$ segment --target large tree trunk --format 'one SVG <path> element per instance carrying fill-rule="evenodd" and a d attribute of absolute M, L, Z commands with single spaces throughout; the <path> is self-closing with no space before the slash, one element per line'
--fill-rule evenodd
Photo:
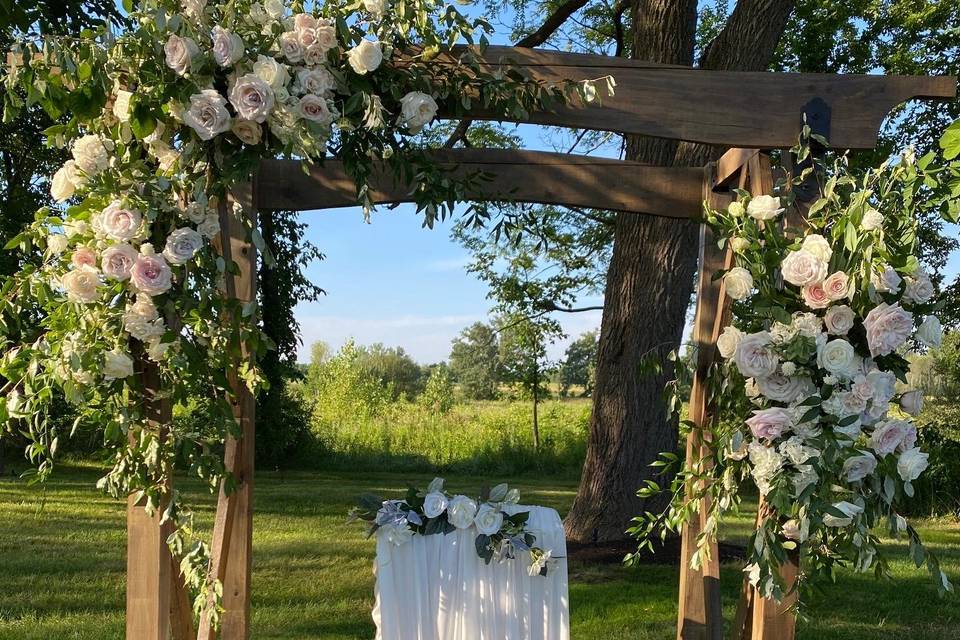
<path fill-rule="evenodd" d="M 623 539 L 631 518 L 643 511 L 663 509 L 666 495 L 644 501 L 636 496 L 637 489 L 658 470 L 649 466 L 661 452 L 678 449 L 677 424 L 668 417 L 664 401 L 665 384 L 673 378 L 673 367 L 665 356 L 670 350 L 679 348 L 695 276 L 698 248 L 698 228 L 694 223 L 656 217 L 621 214 L 617 215 L 613 253 L 607 276 L 587 454 L 578 494 L 565 523 L 568 539 L 585 542 Z M 795 0 L 740 0 L 726 28 L 705 51 L 700 65 L 712 69 L 761 70 L 768 66 Z M 689 65 L 693 62 L 697 0 L 636 0 L 633 9 L 633 58 L 657 62 Z M 702 165 L 716 152 L 709 147 L 638 137 L 627 139 L 627 158 L 660 165 Z M 662 372 L 656 375 L 642 375 L 643 364 L 651 359 L 662 362 Z M 657 479 L 662 486 L 669 479 Z"/>

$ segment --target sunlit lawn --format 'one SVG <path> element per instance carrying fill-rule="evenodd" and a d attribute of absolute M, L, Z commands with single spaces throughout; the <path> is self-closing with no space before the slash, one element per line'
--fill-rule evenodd
<path fill-rule="evenodd" d="M 123 634 L 124 544 L 123 506 L 99 495 L 92 487 L 96 470 L 70 470 L 42 490 L 12 479 L 0 480 L 0 640 L 52 640 L 121 638 Z M 352 497 L 365 490 L 388 492 L 410 481 L 424 483 L 430 478 L 383 474 L 265 474 L 258 476 L 254 582 L 254 638 L 313 638 L 338 639 L 374 637 L 369 615 L 372 599 L 372 543 L 344 522 Z M 924 640 L 960 638 L 960 607 L 957 600 L 940 601 L 926 574 L 913 570 L 903 554 L 898 554 L 895 582 L 875 582 L 872 577 L 845 575 L 814 603 L 813 621 L 801 625 L 799 638 Z M 661 639 L 673 636 L 678 568 L 648 564 L 632 571 L 619 567 L 573 567 L 571 590 L 572 635 L 575 640 Z M 960 525 L 928 522 L 922 529 L 955 581 L 960 573 Z M 565 512 L 574 497 L 574 480 L 526 480 L 519 484 L 527 502 L 549 505 Z M 739 566 L 724 566 L 723 585 L 727 618 L 731 618 L 739 583 Z M 746 535 L 749 525 L 746 519 L 727 528 L 735 539 Z M 213 504 L 207 499 L 199 510 L 203 525 L 209 524 Z M 458 488 L 458 479 L 449 478 L 452 488 Z"/>

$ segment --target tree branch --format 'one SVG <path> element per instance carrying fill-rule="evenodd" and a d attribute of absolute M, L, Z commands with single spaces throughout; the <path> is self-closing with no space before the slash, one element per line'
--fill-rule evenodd
<path fill-rule="evenodd" d="M 538 29 L 517 41 L 514 46 L 522 48 L 533 48 L 546 42 L 562 25 L 570 16 L 587 4 L 589 0 L 567 0 L 550 15 Z M 454 131 L 444 144 L 443 148 L 452 148 L 462 140 L 466 145 L 466 133 L 474 120 L 468 118 L 460 121 Z"/>
<path fill-rule="evenodd" d="M 555 301 L 546 301 L 543 305 L 546 310 L 567 313 L 577 313 L 591 311 L 603 310 L 603 305 L 579 307 L 562 307 L 557 305 Z"/>

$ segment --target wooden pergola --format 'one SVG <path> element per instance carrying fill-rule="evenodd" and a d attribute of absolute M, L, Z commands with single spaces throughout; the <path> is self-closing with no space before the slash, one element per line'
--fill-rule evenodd
<path fill-rule="evenodd" d="M 718 161 L 702 168 L 666 168 L 619 160 L 528 151 L 469 149 L 436 151 L 436 161 L 465 176 L 479 170 L 492 177 L 468 194 L 471 199 L 556 204 L 687 219 L 699 216 L 704 199 L 721 208 L 733 200 L 732 187 L 744 187 L 756 195 L 773 191 L 769 151 L 795 145 L 805 114 L 837 149 L 873 148 L 883 119 L 895 105 L 912 98 L 955 98 L 957 78 L 798 74 L 708 71 L 608 57 L 490 46 L 485 57 L 492 66 L 510 60 L 538 81 L 583 80 L 609 75 L 616 79 L 616 94 L 598 106 L 532 114 L 524 122 L 698 142 L 730 148 Z M 243 383 L 231 375 L 236 415 L 242 436 L 226 443 L 225 462 L 235 481 L 235 491 L 219 493 L 212 545 L 211 575 L 223 584 L 221 637 L 227 640 L 249 639 L 253 525 L 255 401 Z M 213 640 L 217 635 L 206 612 L 195 631 L 188 595 L 165 541 L 169 531 L 130 498 L 128 505 L 128 570 L 126 636 L 128 640 Z M 249 184 L 237 188 L 231 196 L 255 225 L 258 210 L 311 210 L 355 205 L 355 184 L 336 160 L 303 172 L 296 161 L 264 160 Z M 717 338 L 730 317 L 722 280 L 712 281 L 714 271 L 732 265 L 732 253 L 719 249 L 705 226 L 700 235 L 700 274 L 693 339 L 698 349 L 689 416 L 697 426 L 687 440 L 688 461 L 704 456 L 704 428 L 713 418 L 704 380 L 715 358 Z M 704 509 L 683 531 L 677 638 L 718 640 L 723 635 L 716 542 L 700 570 L 691 569 L 689 561 L 705 523 Z M 256 253 L 243 222 L 232 213 L 232 202 L 221 202 L 220 252 L 239 267 L 236 275 L 227 275 L 227 294 L 244 302 L 256 299 Z M 791 640 L 795 622 L 787 607 L 760 597 L 745 583 L 734 634 L 740 639 Z M 386 173 L 371 180 L 375 203 L 410 202 L 411 184 L 397 184 Z M 158 429 L 170 421 L 170 403 L 159 393 L 147 411 Z M 144 387 L 158 389 L 157 371 L 144 361 Z M 472 119 L 494 119 L 493 114 L 475 112 Z M 781 568 L 785 578 L 798 569 L 793 565 Z"/>

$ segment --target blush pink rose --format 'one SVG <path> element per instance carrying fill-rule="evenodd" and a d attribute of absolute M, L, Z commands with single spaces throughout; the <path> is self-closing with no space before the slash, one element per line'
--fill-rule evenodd
<path fill-rule="evenodd" d="M 752 417 L 746 420 L 746 423 L 755 437 L 761 439 L 773 440 L 779 437 L 793 425 L 793 416 L 791 412 L 783 408 L 776 407 L 760 410 L 755 410 Z"/>
<path fill-rule="evenodd" d="M 815 283 L 803 286 L 801 292 L 805 302 L 808 307 L 814 309 L 821 309 L 829 306 L 831 299 L 824 287 L 822 283 Z"/>
<path fill-rule="evenodd" d="M 97 258 L 94 250 L 85 246 L 81 246 L 76 249 L 71 258 L 71 263 L 77 268 L 85 266 L 96 268 L 97 266 Z"/>
<path fill-rule="evenodd" d="M 890 354 L 902 346 L 911 334 L 913 327 L 913 316 L 897 304 L 890 305 L 882 303 L 869 312 L 864 320 L 868 344 L 872 357 Z"/>
<path fill-rule="evenodd" d="M 139 256 L 138 251 L 132 246 L 126 243 L 118 243 L 107 248 L 101 255 L 102 263 L 102 269 L 105 276 L 121 281 L 129 279 L 134 264 Z"/>
<path fill-rule="evenodd" d="M 870 446 L 880 457 L 890 454 L 897 450 L 904 441 L 911 426 L 908 422 L 901 420 L 888 420 L 878 424 L 870 437 Z"/>
<path fill-rule="evenodd" d="M 848 277 L 844 272 L 838 271 L 827 277 L 823 284 L 823 288 L 830 300 L 837 301 L 849 297 L 851 292 L 851 283 Z"/>
<path fill-rule="evenodd" d="M 171 286 L 171 270 L 165 259 L 160 255 L 148 253 L 139 255 L 131 270 L 131 282 L 139 292 L 152 296 L 159 295 L 169 290 Z"/>

